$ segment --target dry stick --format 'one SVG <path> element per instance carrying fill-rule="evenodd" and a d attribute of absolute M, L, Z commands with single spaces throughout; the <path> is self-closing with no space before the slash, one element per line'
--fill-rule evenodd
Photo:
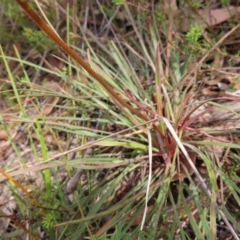
<path fill-rule="evenodd" d="M 83 170 L 81 169 L 80 168 L 68 182 L 66 187 L 64 191 L 64 193 L 68 195 L 74 192 L 76 189 L 81 176 L 83 174 Z M 84 159 L 89 157 L 93 151 L 93 147 L 89 147 L 91 148 L 87 148 L 87 150 L 85 152 L 83 157 Z M 93 142 L 96 140 L 92 137 L 89 138 L 91 139 L 87 142 L 89 143 Z M 98 130 L 100 123 L 98 120 L 95 129 Z"/>
<path fill-rule="evenodd" d="M 27 0 L 16 0 L 17 2 L 30 17 L 42 30 L 44 32 L 66 53 L 69 55 L 76 61 L 92 76 L 106 89 L 111 96 L 119 102 L 122 106 L 127 108 L 128 110 L 136 115 L 140 118 L 146 121 L 150 120 L 148 116 L 143 114 L 130 105 L 125 101 L 117 94 L 116 94 L 111 86 L 98 74 L 80 57 L 50 28 L 34 10 L 27 2 Z M 164 136 L 163 135 L 160 130 L 156 125 L 152 125 L 158 133 L 162 136 Z M 157 143 L 155 138 L 153 141 L 155 146 L 157 146 Z"/>

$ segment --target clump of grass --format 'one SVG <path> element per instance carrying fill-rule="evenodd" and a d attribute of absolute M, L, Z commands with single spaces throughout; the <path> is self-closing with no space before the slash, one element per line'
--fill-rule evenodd
<path fill-rule="evenodd" d="M 217 226 L 216 219 L 220 215 L 234 235 L 239 225 L 223 202 L 217 203 L 218 196 L 223 189 L 234 201 L 239 202 L 237 181 L 228 175 L 216 152 L 218 145 L 223 149 L 239 149 L 238 144 L 218 141 L 217 137 L 225 135 L 226 130 L 220 128 L 215 134 L 211 127 L 201 125 L 207 114 L 213 111 L 212 105 L 220 111 L 223 107 L 215 102 L 207 100 L 208 107 L 199 112 L 204 102 L 197 102 L 196 77 L 185 78 L 189 70 L 189 62 L 198 58 L 186 52 L 184 66 L 181 61 L 181 53 L 178 46 L 179 42 L 161 41 L 158 29 L 153 26 L 147 31 L 142 22 L 138 25 L 133 20 L 129 5 L 124 5 L 125 11 L 134 31 L 134 35 L 127 41 L 121 41 L 118 37 L 104 45 L 96 38 L 92 37 L 98 52 L 92 47 L 86 35 L 82 35 L 88 48 L 86 52 L 76 46 L 74 50 L 79 55 L 84 56 L 91 69 L 99 74 L 105 83 L 97 82 L 93 75 L 81 68 L 70 60 L 59 59 L 66 64 L 69 70 L 50 70 L 42 67 L 40 70 L 59 79 L 52 86 L 47 79 L 47 87 L 32 83 L 25 68 L 30 66 L 39 72 L 39 66 L 23 60 L 19 57 L 13 58 L 1 54 L 19 111 L 14 121 L 16 125 L 20 123 L 27 127 L 24 130 L 32 150 L 31 160 L 36 159 L 33 166 L 21 155 L 20 145 L 16 143 L 14 138 L 9 137 L 11 143 L 24 167 L 20 170 L 9 169 L 5 175 L 12 182 L 11 176 L 18 176 L 22 173 L 37 172 L 41 175 L 39 187 L 31 186 L 28 179 L 24 182 L 14 182 L 15 186 L 25 192 L 25 197 L 12 186 L 22 218 L 30 218 L 33 222 L 27 230 L 22 224 L 11 233 L 21 237 L 20 229 L 26 234 L 36 237 L 38 227 L 42 226 L 45 233 L 52 239 L 78 239 L 82 236 L 99 239 L 113 239 L 128 236 L 130 240 L 139 237 L 149 239 L 166 238 L 173 239 L 178 235 L 183 239 L 189 238 L 204 239 L 215 239 Z M 21 84 L 22 90 L 17 84 L 8 64 L 9 59 L 20 63 L 25 80 Z M 77 170 L 78 174 L 76 189 L 70 199 L 65 190 L 68 182 L 59 174 L 62 170 L 67 173 L 65 177 L 71 180 Z M 2 120 L 2 127 L 7 133 L 9 129 L 3 113 Z M 200 172 L 196 166 L 205 163 L 204 173 Z M 115 90 L 113 94 L 106 88 L 106 84 Z M 193 45 L 199 40 L 191 39 Z M 29 188 L 33 195 L 26 194 Z M 167 50 L 166 56 L 163 50 L 165 46 Z M 230 151 L 229 157 L 235 153 Z M 35 111 L 28 111 L 30 107 Z"/>

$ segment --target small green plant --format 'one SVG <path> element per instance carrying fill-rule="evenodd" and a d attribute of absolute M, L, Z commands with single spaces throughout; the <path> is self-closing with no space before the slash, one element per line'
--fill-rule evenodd
<path fill-rule="evenodd" d="M 53 48 L 53 43 L 42 31 L 32 30 L 31 28 L 27 28 L 25 27 L 22 33 L 22 34 L 25 38 L 26 41 L 29 42 L 30 45 L 34 47 L 36 46 L 40 47 L 40 50 L 43 50 Z"/>
<path fill-rule="evenodd" d="M 125 2 L 122 0 L 112 0 L 112 3 L 116 5 L 121 5 Z"/>
<path fill-rule="evenodd" d="M 200 2 L 202 1 L 189 0 L 185 1 L 187 0 L 181 0 L 179 1 L 181 6 L 185 6 L 188 5 L 190 7 L 195 9 L 196 10 L 202 7 L 204 7 L 202 3 Z"/>
<path fill-rule="evenodd" d="M 199 39 L 202 37 L 203 31 L 201 26 L 197 25 L 193 26 L 191 26 L 189 31 L 187 32 L 186 37 L 185 37 L 188 43 L 192 45 L 198 44 L 199 43 Z"/>
<path fill-rule="evenodd" d="M 156 10 L 155 13 L 156 19 L 158 23 L 162 25 L 166 20 L 166 15 L 162 12 L 158 10 Z"/>
<path fill-rule="evenodd" d="M 231 2 L 230 0 L 221 0 L 221 4 L 225 7 L 229 6 Z"/>
<path fill-rule="evenodd" d="M 24 36 L 28 39 L 31 44 L 35 45 L 42 41 L 44 41 L 45 35 L 42 31 L 34 31 L 30 28 L 24 28 L 23 35 Z"/>
<path fill-rule="evenodd" d="M 55 213 L 57 212 L 51 211 L 53 212 L 48 212 L 48 214 L 44 217 L 42 221 L 42 225 L 43 227 L 48 229 L 53 228 L 54 224 L 56 224 L 58 222 L 59 218 L 59 216 Z"/>
<path fill-rule="evenodd" d="M 185 37 L 186 43 L 184 46 L 185 51 L 188 52 L 189 52 L 190 50 L 191 54 L 198 55 L 204 54 L 209 48 L 207 48 L 207 45 L 209 45 L 209 43 L 205 43 L 207 42 L 202 38 L 203 34 L 203 30 L 201 26 L 199 25 L 194 25 L 196 26 L 191 26 L 189 30 L 186 34 Z"/>

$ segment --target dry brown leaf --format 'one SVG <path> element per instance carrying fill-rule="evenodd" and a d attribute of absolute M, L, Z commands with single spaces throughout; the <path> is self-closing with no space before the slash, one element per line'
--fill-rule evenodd
<path fill-rule="evenodd" d="M 221 23 L 227 20 L 233 16 L 237 13 L 240 13 L 240 7 L 230 6 L 227 8 L 213 9 L 209 9 L 199 10 L 198 13 L 192 23 L 192 25 L 200 25 L 204 28 L 206 28 L 208 26 L 213 26 Z M 189 30 L 190 25 L 189 20 L 187 15 L 182 21 L 181 23 L 180 30 L 186 32 Z"/>
<path fill-rule="evenodd" d="M 58 102 L 60 98 L 56 97 L 52 97 L 54 98 L 50 98 L 48 102 L 47 106 L 45 106 L 43 111 L 44 115 L 49 115 L 52 111 L 55 106 Z"/>
<path fill-rule="evenodd" d="M 44 61 L 45 65 L 44 66 L 51 69 L 52 70 L 59 69 L 57 70 L 62 70 L 64 66 L 64 62 L 51 55 L 49 55 Z"/>
<path fill-rule="evenodd" d="M 106 233 L 106 229 L 107 230 L 109 226 L 112 222 L 112 221 L 115 219 L 111 218 L 93 235 L 98 236 L 99 236 L 103 234 L 105 231 Z"/>
<path fill-rule="evenodd" d="M 0 140 L 4 140 L 7 141 L 8 140 L 8 136 L 6 131 L 4 130 L 0 130 Z"/>
<path fill-rule="evenodd" d="M 141 224 L 144 214 L 145 213 L 140 213 L 136 218 L 134 222 L 133 222 L 131 226 L 135 226 Z M 132 211 L 129 216 L 127 220 L 129 222 L 133 217 L 134 215 L 135 217 L 136 211 L 139 209 Z M 147 214 L 153 209 L 154 205 L 150 205 L 152 206 L 148 206 L 147 209 Z"/>
<path fill-rule="evenodd" d="M 185 171 L 184 168 L 185 167 L 189 174 L 192 175 L 194 172 L 194 170 L 193 170 L 185 156 L 181 154 L 180 157 L 180 165 L 178 170 L 176 174 L 173 176 L 172 181 L 181 180 L 185 179 L 188 176 Z M 194 165 L 195 165 L 196 161 L 197 154 L 190 149 L 187 149 L 187 151 Z"/>
<path fill-rule="evenodd" d="M 216 9 L 208 10 L 201 10 L 200 9 L 199 14 L 205 22 L 203 26 L 212 26 L 216 25 L 225 21 L 231 17 L 238 12 L 240 12 L 240 7 L 230 6 L 227 8 Z"/>

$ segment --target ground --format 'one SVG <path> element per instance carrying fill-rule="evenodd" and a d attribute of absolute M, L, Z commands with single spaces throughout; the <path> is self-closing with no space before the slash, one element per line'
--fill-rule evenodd
<path fill-rule="evenodd" d="M 239 76 L 239 39 L 240 27 L 238 1 L 193 2 L 189 1 L 100 1 L 47 1 L 39 0 L 31 4 L 39 16 L 48 22 L 76 54 L 67 52 L 68 48 L 53 40 L 27 14 L 17 0 L 3 2 L 0 35 L 0 109 L 0 223 L 0 232 L 5 239 L 112 239 L 239 239 L 239 165 Z"/>

